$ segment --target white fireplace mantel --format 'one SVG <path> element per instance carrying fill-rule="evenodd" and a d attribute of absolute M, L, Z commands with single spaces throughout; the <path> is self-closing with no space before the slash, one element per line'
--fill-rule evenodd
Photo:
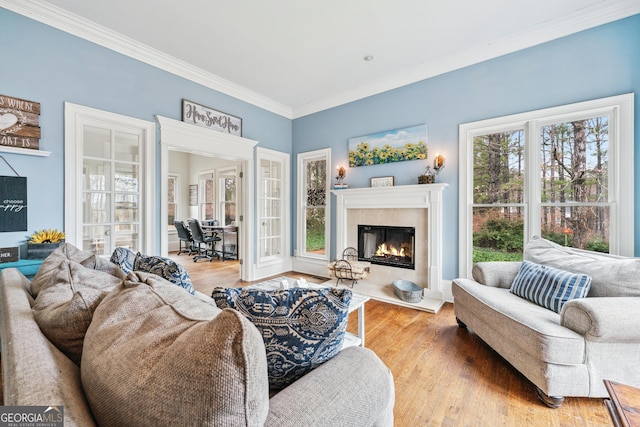
<path fill-rule="evenodd" d="M 336 254 L 340 254 L 347 246 L 347 228 L 348 210 L 353 209 L 413 208 L 420 208 L 427 209 L 428 237 L 427 265 L 428 287 L 424 291 L 424 296 L 444 300 L 442 289 L 442 192 L 449 185 L 445 183 L 431 184 L 344 189 L 331 191 L 336 197 Z"/>

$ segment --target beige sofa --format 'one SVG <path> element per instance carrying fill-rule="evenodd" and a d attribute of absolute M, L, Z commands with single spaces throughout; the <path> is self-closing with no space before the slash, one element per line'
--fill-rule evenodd
<path fill-rule="evenodd" d="M 537 387 L 539 397 L 550 407 L 559 407 L 566 396 L 603 397 L 608 396 L 602 380 L 608 379 L 640 387 L 640 264 L 640 259 L 619 257 L 564 247 L 541 238 L 534 238 L 525 246 L 524 259 L 539 264 L 575 273 L 585 273 L 593 279 L 587 297 L 568 301 L 559 314 L 511 293 L 509 289 L 520 268 L 520 262 L 483 262 L 473 266 L 473 279 L 461 278 L 455 279 L 452 286 L 455 314 L 460 326 L 469 328 L 510 363 Z"/>
<path fill-rule="evenodd" d="M 166 286 L 148 275 L 124 282 L 108 293 L 95 309 L 95 315 L 86 333 L 87 338 L 94 336 L 90 344 L 85 343 L 80 367 L 48 340 L 36 322 L 32 308 L 34 304 L 29 280 L 16 269 L 9 268 L 0 271 L 0 328 L 5 405 L 63 406 L 65 426 L 97 426 L 97 419 L 110 419 L 105 424 L 119 423 L 124 417 L 117 412 L 130 410 L 139 418 L 134 425 L 260 425 L 283 426 L 319 425 L 364 426 L 372 425 L 393 426 L 394 385 L 390 371 L 372 351 L 359 347 L 346 348 L 330 360 L 276 394 L 269 396 L 264 350 L 259 333 L 244 317 L 230 310 L 219 311 L 208 297 L 199 294 L 195 297 L 174 285 Z M 173 317 L 184 319 L 200 331 L 200 335 L 162 349 L 168 338 L 160 336 L 157 349 L 150 345 L 133 358 L 129 344 L 156 342 L 155 338 L 143 334 L 156 323 Z M 96 320 L 108 318 L 109 322 L 120 321 L 119 306 L 123 312 L 134 310 L 145 321 L 124 323 L 117 327 L 106 345 L 104 335 L 96 335 L 96 330 L 107 329 L 113 325 Z M 126 369 L 140 369 L 140 362 L 150 354 L 154 360 L 168 362 L 168 373 L 143 375 Z M 180 352 L 198 351 L 196 362 L 187 362 L 201 370 L 220 359 L 233 365 L 228 368 L 211 367 L 206 374 L 194 374 L 189 368 L 180 375 L 189 356 Z M 235 336 L 219 338 L 206 330 L 211 323 L 214 332 L 233 324 Z M 113 394 L 117 386 L 134 378 L 131 389 L 120 391 L 126 399 Z M 114 348 L 122 348 L 128 356 L 117 358 L 105 355 Z M 220 390 L 208 391 L 207 384 L 220 384 Z M 173 334 L 178 326 L 174 325 L 161 328 Z M 178 357 L 169 358 L 170 348 L 178 351 Z M 126 340 L 142 330 L 142 338 Z M 137 291 L 119 300 L 118 294 Z M 210 313 L 225 313 L 210 320 Z M 179 423 L 170 421 L 176 415 L 182 418 Z M 223 354 L 228 346 L 235 354 Z M 209 352 L 219 354 L 209 361 Z M 141 399 L 134 405 L 129 399 Z M 161 314 L 149 317 L 153 311 Z M 99 407 L 100 417 L 95 411 Z"/>

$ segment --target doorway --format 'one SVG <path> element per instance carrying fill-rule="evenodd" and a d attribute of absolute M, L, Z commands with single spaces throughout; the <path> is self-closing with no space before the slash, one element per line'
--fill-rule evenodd
<path fill-rule="evenodd" d="M 251 242 L 254 235 L 254 216 L 253 176 L 254 148 L 257 142 L 252 140 L 212 130 L 163 117 L 157 116 L 160 127 L 161 163 L 160 174 L 161 189 L 160 194 L 161 254 L 167 257 L 169 248 L 168 233 L 168 201 L 168 183 L 170 174 L 169 157 L 177 153 L 187 153 L 198 158 L 210 158 L 236 165 L 242 178 L 237 180 L 238 197 L 235 208 L 237 213 L 238 241 L 237 255 L 240 262 L 240 279 L 250 281 L 252 274 L 250 267 L 254 264 L 252 247 Z M 198 218 L 200 215 L 191 215 Z"/>

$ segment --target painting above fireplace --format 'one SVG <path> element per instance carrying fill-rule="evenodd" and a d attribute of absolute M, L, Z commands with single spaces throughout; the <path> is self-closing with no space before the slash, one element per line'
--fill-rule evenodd
<path fill-rule="evenodd" d="M 358 225 L 358 260 L 371 262 L 372 264 L 376 264 L 394 267 L 410 269 L 415 269 L 415 262 L 414 258 L 415 250 L 415 227 L 409 227 L 389 226 L 373 225 Z"/>

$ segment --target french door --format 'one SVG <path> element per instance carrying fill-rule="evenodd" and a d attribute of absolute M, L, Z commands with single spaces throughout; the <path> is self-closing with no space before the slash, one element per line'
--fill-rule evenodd
<path fill-rule="evenodd" d="M 155 223 L 153 212 L 153 151 L 155 127 L 154 123 L 131 118 L 67 103 L 65 107 L 65 191 L 65 229 L 67 240 L 82 249 L 103 256 L 109 256 L 117 246 L 152 254 Z"/>

